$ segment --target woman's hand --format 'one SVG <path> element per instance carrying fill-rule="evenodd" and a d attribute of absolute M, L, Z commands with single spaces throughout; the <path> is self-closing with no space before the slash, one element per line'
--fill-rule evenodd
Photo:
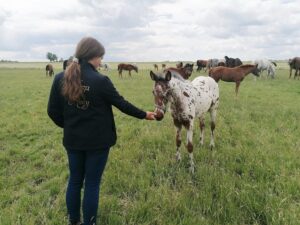
<path fill-rule="evenodd" d="M 147 110 L 145 119 L 148 120 L 155 120 L 156 118 L 155 119 L 156 113 L 152 112 L 148 112 Z"/>

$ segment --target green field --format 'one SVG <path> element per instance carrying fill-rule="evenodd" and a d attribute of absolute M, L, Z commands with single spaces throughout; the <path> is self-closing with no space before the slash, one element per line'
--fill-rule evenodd
<path fill-rule="evenodd" d="M 117 144 L 112 148 L 101 186 L 99 214 L 100 224 L 123 225 L 244 225 L 248 224 L 295 225 L 300 223 L 300 80 L 288 79 L 289 70 L 286 63 L 282 62 L 277 69 L 276 79 L 258 79 L 254 82 L 254 76 L 250 75 L 241 84 L 238 99 L 234 98 L 234 84 L 220 81 L 220 102 L 215 133 L 216 148 L 212 152 L 209 148 L 209 116 L 206 121 L 205 146 L 199 147 L 199 127 L 195 124 L 194 141 L 194 153 L 196 168 L 194 176 L 188 172 L 189 160 L 187 152 L 183 145 L 181 150 L 183 160 L 178 164 L 175 159 L 175 129 L 169 112 L 161 122 L 140 120 L 125 115 L 114 109 L 118 138 Z M 49 91 L 53 78 L 45 77 L 45 63 L 2 63 L 0 67 L 0 119 L 0 225 L 67 225 L 65 194 L 68 175 L 67 158 L 62 145 L 62 130 L 56 127 L 48 117 L 46 111 Z M 104 73 L 108 74 L 121 94 L 137 106 L 146 110 L 153 110 L 152 82 L 149 77 L 149 71 L 153 63 L 138 63 L 140 70 L 138 74 L 134 73 L 132 78 L 119 79 L 116 70 L 116 63 L 111 63 L 113 70 Z M 55 72 L 61 71 L 61 64 L 55 64 Z M 193 77 L 206 74 L 193 72 Z"/>

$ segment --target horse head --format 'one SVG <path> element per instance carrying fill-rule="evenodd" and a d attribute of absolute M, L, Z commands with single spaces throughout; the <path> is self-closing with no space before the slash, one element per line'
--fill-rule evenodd
<path fill-rule="evenodd" d="M 258 64 L 255 64 L 251 72 L 253 74 L 258 77 L 260 76 L 260 69 L 258 69 Z"/>
<path fill-rule="evenodd" d="M 135 65 L 133 65 L 133 70 L 137 71 L 135 72 L 138 73 L 138 67 Z"/>
<path fill-rule="evenodd" d="M 156 120 L 161 121 L 164 117 L 164 115 L 166 111 L 168 101 L 169 83 L 172 77 L 172 75 L 170 71 L 166 71 L 166 73 L 158 74 L 153 73 L 155 72 L 150 71 L 150 75 L 151 79 L 155 82 L 154 85 L 152 93 L 153 93 L 154 97 Z"/>
<path fill-rule="evenodd" d="M 186 63 L 184 67 L 183 66 L 184 71 L 187 76 L 188 77 L 184 79 L 188 79 L 191 75 L 193 71 L 193 68 L 194 64 L 192 64 Z"/>

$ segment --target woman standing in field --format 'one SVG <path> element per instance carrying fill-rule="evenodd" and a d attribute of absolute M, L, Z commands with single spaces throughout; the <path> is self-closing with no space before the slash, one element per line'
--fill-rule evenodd
<path fill-rule="evenodd" d="M 137 108 L 126 100 L 118 93 L 110 79 L 108 77 L 98 73 L 97 69 L 105 52 L 104 47 L 95 38 L 88 37 L 82 39 L 77 46 L 75 56 L 72 63 L 67 67 L 66 71 L 55 76 L 51 90 L 48 105 L 48 114 L 55 124 L 64 130 L 63 144 L 67 151 L 70 173 L 66 195 L 66 201 L 70 224 L 75 225 L 80 225 L 81 190 L 84 182 L 84 193 L 82 206 L 84 225 L 94 225 L 96 223 L 101 177 L 105 167 L 109 153 L 109 148 L 116 143 L 116 131 L 114 119 L 112 111 L 112 105 L 116 107 L 124 113 L 140 119 L 154 120 L 156 115 L 152 112 L 145 112 Z"/>

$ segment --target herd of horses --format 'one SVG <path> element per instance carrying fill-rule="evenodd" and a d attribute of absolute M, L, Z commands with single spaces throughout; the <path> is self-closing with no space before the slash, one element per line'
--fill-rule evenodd
<path fill-rule="evenodd" d="M 194 71 L 194 64 L 180 62 L 176 64 L 176 67 L 169 67 L 165 64 L 161 64 L 161 71 L 157 63 L 153 65 L 156 72 L 150 71 L 150 76 L 154 83 L 153 91 L 156 119 L 159 121 L 163 119 L 167 109 L 168 104 L 174 124 L 176 128 L 176 159 L 181 160 L 180 148 L 181 144 L 181 131 L 184 127 L 187 131 L 187 140 L 186 147 L 188 151 L 190 159 L 190 170 L 193 174 L 195 167 L 193 156 L 193 129 L 195 120 L 199 118 L 200 136 L 200 144 L 203 145 L 204 141 L 204 129 L 205 125 L 204 120 L 206 112 L 209 112 L 211 120 L 210 125 L 210 146 L 211 150 L 215 146 L 214 135 L 214 131 L 216 124 L 216 118 L 219 101 L 219 90 L 218 83 L 220 80 L 228 82 L 235 82 L 236 85 L 235 90 L 236 96 L 238 95 L 239 87 L 241 83 L 247 75 L 251 73 L 257 77 L 259 77 L 263 71 L 267 70 L 267 77 L 275 78 L 275 71 L 276 63 L 266 59 L 254 60 L 252 64 L 247 64 L 243 65 L 242 61 L 238 58 L 231 58 L 226 56 L 222 59 L 196 60 L 197 71 L 203 70 L 208 71 L 208 76 L 198 76 L 192 81 L 188 80 Z M 300 68 L 300 57 L 294 57 L 288 61 L 290 69 L 289 79 L 292 77 L 292 70 L 295 69 L 294 79 L 300 76 L 299 72 Z M 123 77 L 122 72 L 127 70 L 130 77 L 132 70 L 138 73 L 138 68 L 136 64 L 120 63 L 117 67 L 120 79 Z M 46 70 L 46 76 L 52 76 L 54 73 L 53 65 L 47 63 Z M 107 64 L 102 63 L 101 68 L 107 70 L 111 67 Z M 63 64 L 64 71 L 71 61 L 65 60 Z"/>

